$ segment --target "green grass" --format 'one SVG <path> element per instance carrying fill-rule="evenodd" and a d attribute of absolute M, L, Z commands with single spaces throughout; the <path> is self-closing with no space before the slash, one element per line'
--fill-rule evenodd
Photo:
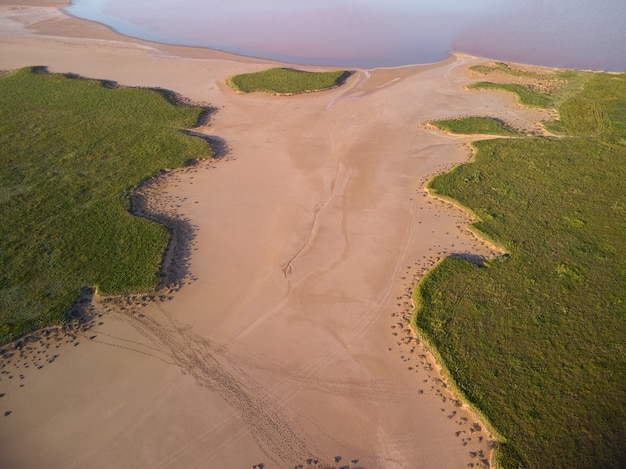
<path fill-rule="evenodd" d="M 519 136 L 524 134 L 517 131 L 498 119 L 487 117 L 467 117 L 458 119 L 442 120 L 431 122 L 435 127 L 448 132 L 458 134 L 480 134 L 510 136 Z"/>
<path fill-rule="evenodd" d="M 554 106 L 554 101 L 547 95 L 533 91 L 527 86 L 516 84 L 509 84 L 485 82 L 478 82 L 469 86 L 470 89 L 475 89 L 502 90 L 516 94 L 520 103 L 524 105 L 534 107 L 549 108 Z"/>
<path fill-rule="evenodd" d="M 476 230 L 506 249 L 510 254 L 480 267 L 458 259 L 445 259 L 417 287 L 415 325 L 436 349 L 460 391 L 486 416 L 504 440 L 495 455 L 499 465 L 508 468 L 622 468 L 626 455 L 626 201 L 626 75 L 585 74 L 586 85 L 560 106 L 561 128 L 568 138 L 558 139 L 533 138 L 503 139 L 475 142 L 476 159 L 430 181 L 432 192 L 459 202 L 477 215 Z"/>
<path fill-rule="evenodd" d="M 236 91 L 248 93 L 258 91 L 262 91 L 274 94 L 296 94 L 323 90 L 335 87 L 341 85 L 345 80 L 349 76 L 350 72 L 343 71 L 323 72 L 312 72 L 283 68 L 273 68 L 267 70 L 253 73 L 237 75 L 229 78 L 228 82 Z"/>
<path fill-rule="evenodd" d="M 486 75 L 496 72 L 501 72 L 514 78 L 529 79 L 534 80 L 534 86 L 509 83 L 504 84 L 485 81 L 478 82 L 472 85 L 469 89 L 498 89 L 516 94 L 520 103 L 528 106 L 548 108 L 558 108 L 566 101 L 581 91 L 584 85 L 591 77 L 592 73 L 568 70 L 548 71 L 543 73 L 519 68 L 501 62 L 497 62 L 491 65 L 479 65 L 470 67 L 470 70 Z"/>
<path fill-rule="evenodd" d="M 212 151 L 205 141 L 185 135 L 181 130 L 195 125 L 203 108 L 176 105 L 164 91 L 132 88 L 115 88 L 103 82 L 46 73 L 39 69 L 23 69 L 0 79 L 0 342 L 7 342 L 24 333 L 54 322 L 61 322 L 83 286 L 97 286 L 102 293 L 113 294 L 152 289 L 159 281 L 159 266 L 170 234 L 164 226 L 129 214 L 129 201 L 125 194 L 143 180 L 164 169 L 184 165 L 188 160 L 212 156 Z"/>
<path fill-rule="evenodd" d="M 523 70 L 513 67 L 506 63 L 500 62 L 496 62 L 491 65 L 478 65 L 469 67 L 470 70 L 484 74 L 488 74 L 495 71 L 499 71 L 515 77 L 527 77 L 535 79 L 551 79 L 557 76 L 564 72 L 550 73 L 540 73 L 528 70 Z"/>

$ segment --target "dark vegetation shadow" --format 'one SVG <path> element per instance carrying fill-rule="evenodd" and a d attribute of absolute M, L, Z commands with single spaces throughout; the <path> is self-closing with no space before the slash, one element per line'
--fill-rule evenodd
<path fill-rule="evenodd" d="M 92 302 L 96 293 L 96 288 L 91 286 L 89 287 L 83 287 L 80 291 L 80 295 L 70 310 L 67 311 L 66 316 L 69 319 L 77 319 L 86 322 L 93 319 L 93 315 L 88 313 L 89 308 L 88 307 Z"/>
<path fill-rule="evenodd" d="M 100 83 L 104 88 L 111 89 L 121 88 L 122 86 L 115 81 L 111 80 L 99 79 L 93 79 L 81 76 L 81 75 L 69 72 L 70 73 L 65 73 L 57 74 L 73 80 L 85 80 L 96 81 Z M 47 66 L 33 66 L 31 69 L 33 74 L 50 74 L 49 70 Z"/>
<path fill-rule="evenodd" d="M 218 136 L 205 134 L 200 132 L 195 131 L 192 129 L 181 130 L 186 135 L 199 138 L 205 141 L 211 148 L 213 152 L 213 159 L 220 159 L 229 154 L 230 150 L 225 140 Z M 196 160 L 192 160 L 187 164 L 194 165 L 199 162 Z"/>
<path fill-rule="evenodd" d="M 170 239 L 164 253 L 159 274 L 161 279 L 156 289 L 170 288 L 177 291 L 182 285 L 185 279 L 190 276 L 189 264 L 192 248 L 192 243 L 195 236 L 195 230 L 190 221 L 174 211 L 161 207 L 151 199 L 156 196 L 155 192 L 161 180 L 168 173 L 164 171 L 162 174 L 143 182 L 141 186 L 129 196 L 131 213 L 164 225 L 170 231 Z"/>
<path fill-rule="evenodd" d="M 341 86 L 345 84 L 348 79 L 353 75 L 356 73 L 353 71 L 346 71 L 338 78 L 337 82 L 337 86 Z"/>
<path fill-rule="evenodd" d="M 214 159 L 219 159 L 229 154 L 229 149 L 225 140 L 220 137 L 214 135 L 210 135 L 193 130 L 209 125 L 213 116 L 219 109 L 215 107 L 196 103 L 170 90 L 159 88 L 153 89 L 158 92 L 169 102 L 174 105 L 181 106 L 200 107 L 201 111 L 194 126 L 189 129 L 183 129 L 182 132 L 187 135 L 199 138 L 205 141 L 212 149 Z M 197 164 L 197 160 L 191 160 L 188 164 L 193 165 Z"/>
<path fill-rule="evenodd" d="M 460 253 L 453 253 L 449 255 L 449 258 L 454 259 L 464 260 L 473 264 L 479 267 L 486 267 L 487 262 L 488 260 L 485 256 L 477 254 L 466 252 Z"/>

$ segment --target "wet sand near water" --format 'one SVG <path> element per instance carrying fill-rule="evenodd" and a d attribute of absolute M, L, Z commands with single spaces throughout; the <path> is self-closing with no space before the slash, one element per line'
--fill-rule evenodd
<path fill-rule="evenodd" d="M 513 97 L 502 93 L 468 92 L 462 88 L 474 79 L 465 69 L 484 60 L 458 54 L 439 64 L 357 72 L 342 87 L 326 92 L 287 97 L 236 94 L 224 83 L 228 76 L 267 68 L 271 62 L 203 50 L 151 44 L 118 36 L 101 26 L 66 17 L 43 2 L 15 9 L 0 1 L 0 70 L 11 70 L 30 65 L 46 65 L 51 72 L 68 72 L 130 86 L 161 87 L 216 108 L 209 124 L 199 130 L 224 140 L 229 152 L 221 159 L 170 172 L 146 189 L 155 210 L 172 214 L 191 227 L 190 256 L 175 267 L 190 273 L 182 288 L 129 298 L 96 298 L 87 307 L 92 320 L 65 330 L 55 328 L 37 333 L 37 339 L 3 347 L 0 382 L 0 452 L 7 467 L 255 467 L 446 468 L 481 467 L 489 458 L 493 435 L 451 392 L 432 357 L 410 330 L 411 292 L 419 276 L 445 255 L 493 256 L 498 250 L 475 238 L 467 231 L 468 216 L 448 203 L 429 198 L 423 186 L 432 175 L 468 160 L 467 140 L 424 128 L 425 121 L 467 115 L 491 115 L 530 129 L 542 115 L 516 106 Z"/>

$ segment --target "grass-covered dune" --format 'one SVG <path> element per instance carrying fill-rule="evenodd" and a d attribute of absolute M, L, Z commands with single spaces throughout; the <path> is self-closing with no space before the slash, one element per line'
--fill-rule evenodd
<path fill-rule="evenodd" d="M 190 160 L 212 156 L 212 151 L 205 141 L 185 135 L 182 130 L 195 125 L 204 109 L 176 104 L 172 96 L 162 91 L 136 88 L 118 88 L 104 82 L 46 73 L 40 68 L 27 68 L 0 78 L 0 343 L 7 342 L 24 333 L 50 323 L 63 321 L 66 312 L 77 298 L 82 287 L 95 285 L 101 293 L 112 294 L 153 289 L 159 281 L 159 268 L 169 237 L 168 229 L 156 223 L 130 214 L 127 193 L 147 178 L 164 169 L 183 165 Z"/>
<path fill-rule="evenodd" d="M 417 285 L 415 324 L 437 351 L 460 391 L 484 414 L 500 434 L 503 442 L 496 452 L 496 463 L 505 468 L 623 468 L 626 455 L 626 231 L 626 74 L 580 74 L 571 78 L 578 81 L 576 94 L 564 86 L 571 95 L 559 105 L 560 121 L 550 125 L 552 130 L 561 132 L 562 138 L 539 138 L 499 139 L 475 142 L 475 159 L 431 181 L 429 188 L 434 194 L 454 200 L 469 208 L 479 220 L 473 228 L 505 249 L 509 254 L 480 267 L 459 259 L 445 259 Z M 546 97 L 551 103 L 559 101 L 553 97 Z"/>
<path fill-rule="evenodd" d="M 236 75 L 229 78 L 228 82 L 231 87 L 237 91 L 247 93 L 259 91 L 275 94 L 297 94 L 309 92 L 325 90 L 341 85 L 349 76 L 351 72 L 343 71 L 321 72 L 313 72 L 298 70 L 287 68 L 273 68 L 266 70 L 252 73 Z"/>

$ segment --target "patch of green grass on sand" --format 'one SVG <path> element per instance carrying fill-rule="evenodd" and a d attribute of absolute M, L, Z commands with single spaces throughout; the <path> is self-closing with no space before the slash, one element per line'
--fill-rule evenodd
<path fill-rule="evenodd" d="M 474 142 L 475 159 L 431 180 L 429 188 L 436 195 L 457 201 L 477 215 L 473 229 L 504 248 L 509 254 L 480 266 L 459 259 L 447 258 L 421 280 L 415 292 L 416 304 L 415 325 L 432 345 L 461 392 L 487 418 L 502 438 L 495 456 L 497 465 L 507 468 L 622 468 L 626 457 L 626 229 L 626 74 L 596 74 L 568 72 L 578 88 L 559 105 L 561 138 L 540 138 L 498 139 Z M 533 96 L 534 105 L 551 105 L 555 98 Z M 527 93 L 515 87 L 506 88 L 523 96 Z"/>
<path fill-rule="evenodd" d="M 498 119 L 487 117 L 465 117 L 465 118 L 442 120 L 432 122 L 432 125 L 442 130 L 456 134 L 481 134 L 492 135 L 515 136 L 525 135 L 515 130 L 505 123 Z"/>
<path fill-rule="evenodd" d="M 151 290 L 159 281 L 159 268 L 169 237 L 168 229 L 156 223 L 130 214 L 127 193 L 143 181 L 164 169 L 185 165 L 189 160 L 209 157 L 214 154 L 205 141 L 185 135 L 182 130 L 196 125 L 203 108 L 175 104 L 172 96 L 163 91 L 134 88 L 118 88 L 104 82 L 47 73 L 39 68 L 26 68 L 0 78 L 0 343 L 5 343 L 27 332 L 49 324 L 61 322 L 84 286 L 96 286 L 104 295 Z"/>
<path fill-rule="evenodd" d="M 350 72 L 344 71 L 320 72 L 313 72 L 298 70 L 287 68 L 273 68 L 267 70 L 251 73 L 232 76 L 228 80 L 229 85 L 237 91 L 247 93 L 261 91 L 273 94 L 297 94 L 316 91 L 326 90 L 341 85 L 350 74 Z"/>
<path fill-rule="evenodd" d="M 554 103 L 550 97 L 538 92 L 533 91 L 526 86 L 518 84 L 509 84 L 485 82 L 478 82 L 469 86 L 470 89 L 502 90 L 516 94 L 520 103 L 528 106 L 546 108 L 552 107 Z"/>

